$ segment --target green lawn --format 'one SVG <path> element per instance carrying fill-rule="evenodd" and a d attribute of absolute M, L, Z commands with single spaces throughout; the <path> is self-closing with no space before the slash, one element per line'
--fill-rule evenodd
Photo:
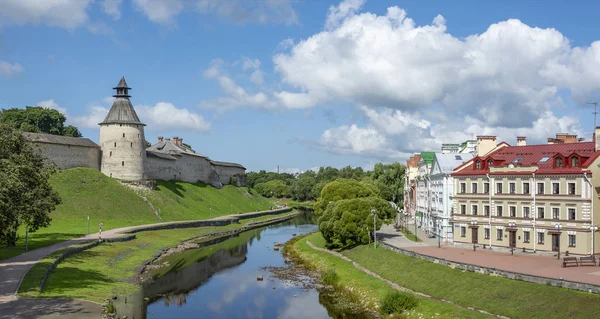
<path fill-rule="evenodd" d="M 339 283 L 342 287 L 351 288 L 355 293 L 359 295 L 365 304 L 369 307 L 376 306 L 385 295 L 394 290 L 388 284 L 381 280 L 376 279 L 366 274 L 352 265 L 351 263 L 334 256 L 314 250 L 305 243 L 308 238 L 314 245 L 324 246 L 324 241 L 320 233 L 315 233 L 299 240 L 295 243 L 293 247 L 300 255 L 302 260 L 306 260 L 321 270 L 334 268 L 339 277 Z M 419 303 L 417 307 L 406 314 L 406 318 L 491 318 L 486 315 L 441 302 L 417 296 Z M 379 260 L 373 259 L 374 263 Z"/>
<path fill-rule="evenodd" d="M 280 218 L 286 215 L 266 216 L 243 220 L 238 224 L 219 227 L 205 227 L 176 229 L 142 232 L 136 234 L 136 239 L 130 241 L 118 243 L 105 243 L 93 248 L 71 256 L 62 261 L 48 278 L 44 291 L 40 294 L 38 288 L 46 268 L 56 255 L 47 257 L 33 267 L 31 271 L 27 274 L 19 290 L 19 295 L 26 297 L 55 297 L 81 299 L 100 302 L 116 293 L 134 292 L 139 288 L 131 280 L 145 261 L 151 260 L 159 250 L 175 246 L 183 240 L 215 232 L 219 232 L 231 229 L 236 229 L 257 221 L 267 221 L 267 218 Z M 192 252 L 205 250 L 201 249 Z"/>
<path fill-rule="evenodd" d="M 375 250 L 370 247 L 360 246 L 342 253 L 363 266 L 385 278 L 407 288 L 439 298 L 446 299 L 461 305 L 473 307 L 514 318 L 600 318 L 600 295 L 497 277 L 458 270 L 407 256 L 388 250 L 379 248 Z M 310 240 L 316 244 L 324 245 L 324 242 Z M 312 237 L 321 236 L 317 234 Z"/>
<path fill-rule="evenodd" d="M 102 221 L 104 230 L 127 226 L 159 222 L 155 212 L 136 192 L 99 172 L 91 169 L 83 168 L 76 168 L 57 172 L 51 179 L 51 185 L 60 195 L 62 202 L 51 214 L 52 221 L 50 226 L 29 234 L 29 250 L 35 249 L 87 234 L 88 216 L 90 217 L 90 232 L 94 233 L 98 231 L 98 224 Z M 190 220 L 201 219 L 234 213 L 268 209 L 272 202 L 244 187 L 226 186 L 220 190 L 202 183 L 193 184 L 181 182 L 157 181 L 157 190 L 141 192 L 153 206 L 160 209 L 162 221 Z M 19 234 L 20 238 L 15 247 L 0 247 L 0 259 L 5 259 L 25 252 L 25 229 L 21 228 Z M 212 215 L 209 213 L 212 206 Z"/>
<path fill-rule="evenodd" d="M 422 240 L 420 239 L 414 234 L 407 229 L 403 228 L 402 227 L 401 231 L 405 236 L 408 239 L 414 242 L 421 242 Z"/>

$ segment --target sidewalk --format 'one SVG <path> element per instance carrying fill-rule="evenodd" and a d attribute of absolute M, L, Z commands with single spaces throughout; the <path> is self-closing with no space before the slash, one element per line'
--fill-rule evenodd
<path fill-rule="evenodd" d="M 561 268 L 562 261 L 551 256 L 531 253 L 524 253 L 516 251 L 512 256 L 510 252 L 494 251 L 479 249 L 475 251 L 471 249 L 460 248 L 450 245 L 444 245 L 440 248 L 437 247 L 437 238 L 433 244 L 429 241 L 420 243 L 416 243 L 409 240 L 400 232 L 389 226 L 384 226 L 380 232 L 381 234 L 378 239 L 389 245 L 399 248 L 438 258 L 445 258 L 446 260 L 476 265 L 519 273 L 572 281 L 600 285 L 600 267 L 586 266 Z"/>

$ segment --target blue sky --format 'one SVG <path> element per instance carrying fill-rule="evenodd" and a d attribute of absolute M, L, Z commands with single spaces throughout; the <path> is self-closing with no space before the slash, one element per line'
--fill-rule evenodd
<path fill-rule="evenodd" d="M 541 10 L 539 1 L 398 1 L 192 0 L 66 0 L 62 1 L 6 0 L 0 2 L 0 108 L 40 105 L 66 111 L 69 123 L 80 127 L 85 137 L 98 141 L 98 124 L 111 106 L 112 88 L 123 75 L 131 87 L 132 102 L 145 124 L 147 140 L 155 143 L 157 136 L 180 136 L 197 151 L 216 160 L 241 162 L 250 170 L 272 170 L 277 166 L 292 171 L 321 166 L 371 166 L 376 162 L 405 161 L 411 153 L 439 149 L 440 143 L 459 142 L 477 135 L 496 135 L 512 145 L 517 135 L 527 136 L 529 143 L 541 142 L 559 132 L 572 132 L 591 139 L 593 108 L 584 103 L 600 99 L 600 43 L 598 37 L 600 4 L 592 1 L 545 1 Z"/>

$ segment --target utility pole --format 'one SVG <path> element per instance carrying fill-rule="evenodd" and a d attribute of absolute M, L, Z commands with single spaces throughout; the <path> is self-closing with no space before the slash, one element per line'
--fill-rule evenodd
<path fill-rule="evenodd" d="M 594 127 L 592 132 L 596 132 L 595 131 L 597 124 L 596 119 L 597 111 L 597 107 L 599 103 L 599 102 L 595 101 L 597 102 L 589 102 L 586 104 L 593 105 L 594 105 L 594 113 L 593 111 L 594 117 Z"/>

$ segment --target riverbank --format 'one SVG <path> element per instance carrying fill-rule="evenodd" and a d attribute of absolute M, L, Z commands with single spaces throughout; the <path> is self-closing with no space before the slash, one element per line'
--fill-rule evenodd
<path fill-rule="evenodd" d="M 342 306 L 353 307 L 357 305 L 366 312 L 370 312 L 374 315 L 378 315 L 382 299 L 396 290 L 383 280 L 374 278 L 355 267 L 353 263 L 327 253 L 311 248 L 308 241 L 317 247 L 324 248 L 324 240 L 319 232 L 311 235 L 293 240 L 286 244 L 284 252 L 302 266 L 313 268 L 320 272 L 325 272 L 330 269 L 334 269 L 339 279 L 338 286 L 341 290 L 342 302 Z M 415 296 L 419 303 L 414 309 L 403 314 L 405 318 L 493 318 L 488 315 L 461 307 L 419 296 Z M 377 262 L 376 257 L 370 262 Z M 401 268 L 395 267 L 398 272 Z M 384 249 L 376 249 L 379 251 Z"/>
<path fill-rule="evenodd" d="M 54 255 L 45 258 L 35 265 L 25 277 L 19 291 L 19 297 L 65 298 L 86 300 L 96 302 L 103 302 L 107 298 L 117 295 L 130 293 L 138 289 L 139 275 L 147 261 L 151 261 L 164 250 L 173 247 L 190 238 L 207 238 L 211 236 L 223 236 L 223 232 L 236 233 L 294 217 L 296 212 L 283 215 L 269 215 L 240 220 L 239 224 L 232 224 L 224 226 L 212 226 L 191 228 L 156 230 L 137 233 L 134 240 L 118 243 L 105 243 L 93 248 L 71 256 L 59 263 L 54 272 L 48 277 L 44 291 L 40 293 L 39 289 L 40 277 L 53 259 Z"/>

